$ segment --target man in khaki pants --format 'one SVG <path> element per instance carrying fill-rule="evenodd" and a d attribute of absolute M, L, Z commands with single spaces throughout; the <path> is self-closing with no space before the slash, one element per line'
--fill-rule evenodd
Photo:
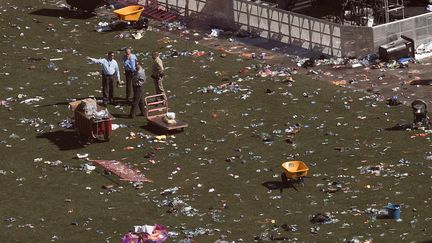
<path fill-rule="evenodd" d="M 156 91 L 157 94 L 161 94 L 165 92 L 163 86 L 162 82 L 164 75 L 164 70 L 163 63 L 159 56 L 160 56 L 159 52 L 153 52 L 152 55 L 153 63 L 152 67 L 152 71 L 151 76 L 154 82 Z"/>

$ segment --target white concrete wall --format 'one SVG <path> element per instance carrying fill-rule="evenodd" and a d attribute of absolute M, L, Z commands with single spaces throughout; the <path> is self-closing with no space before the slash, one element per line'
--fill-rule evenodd
<path fill-rule="evenodd" d="M 265 4 L 259 4 L 245 0 L 158 0 L 161 4 L 183 10 L 185 15 L 202 19 L 210 24 L 233 27 L 243 29 L 257 33 L 262 37 L 270 39 L 274 39 L 285 43 L 299 46 L 308 49 L 319 51 L 326 54 L 334 56 L 357 56 L 361 54 L 368 53 L 373 49 L 372 28 L 349 26 L 343 26 L 323 20 L 275 8 Z M 357 32 L 361 36 L 356 36 Z"/>
<path fill-rule="evenodd" d="M 404 35 L 415 40 L 415 46 L 417 46 L 424 43 L 428 43 L 432 41 L 432 13 L 427 13 L 422 15 L 421 15 L 397 21 L 373 27 L 373 32 L 374 46 L 377 50 L 379 46 L 398 39 L 402 35 Z"/>

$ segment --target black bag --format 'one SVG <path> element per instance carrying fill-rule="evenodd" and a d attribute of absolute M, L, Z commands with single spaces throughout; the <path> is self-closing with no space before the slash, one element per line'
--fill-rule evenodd
<path fill-rule="evenodd" d="M 140 18 L 138 21 L 133 24 L 133 28 L 138 29 L 147 29 L 148 27 L 149 19 L 147 18 Z"/>

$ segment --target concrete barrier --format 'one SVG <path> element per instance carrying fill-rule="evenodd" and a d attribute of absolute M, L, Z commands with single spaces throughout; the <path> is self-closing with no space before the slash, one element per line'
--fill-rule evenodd
<path fill-rule="evenodd" d="M 374 48 L 377 49 L 381 45 L 398 39 L 402 34 L 414 40 L 416 46 L 421 44 L 428 43 L 432 41 L 432 13 L 427 13 L 425 14 L 392 22 L 372 27 L 373 31 Z"/>
<path fill-rule="evenodd" d="M 416 41 L 416 45 L 432 41 L 432 13 L 426 14 L 373 27 L 342 25 L 277 8 L 267 3 L 258 3 L 247 0 L 158 0 L 160 4 L 164 5 L 168 8 L 178 9 L 186 16 L 197 19 L 207 24 L 247 30 L 267 39 L 274 40 L 312 50 L 319 51 L 325 54 L 338 57 L 342 56 L 355 57 L 377 51 L 380 45 L 395 40 L 402 34 L 412 38 Z"/>

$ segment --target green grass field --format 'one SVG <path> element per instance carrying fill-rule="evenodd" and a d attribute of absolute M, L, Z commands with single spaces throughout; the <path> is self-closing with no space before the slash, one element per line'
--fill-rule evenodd
<path fill-rule="evenodd" d="M 154 135 L 144 118 L 139 116 L 134 120 L 120 118 L 129 113 L 129 106 L 108 106 L 109 111 L 118 117 L 113 123 L 129 126 L 114 131 L 110 142 L 79 147 L 75 130 L 60 128 L 58 123 L 74 115 L 66 106 L 70 98 L 100 97 L 101 78 L 89 74 L 99 70 L 99 66 L 86 64 L 85 56 L 101 57 L 109 50 L 117 50 L 131 45 L 149 70 L 150 60 L 145 54 L 154 50 L 166 51 L 166 45 L 157 41 L 164 37 L 160 32 L 147 32 L 141 40 L 114 38 L 117 33 L 97 33 L 92 30 L 99 19 L 72 19 L 29 14 L 44 8 L 55 9 L 54 1 L 17 1 L 0 2 L 1 43 L 0 100 L 8 100 L 10 108 L 0 105 L 0 197 L 0 242 L 120 242 L 120 237 L 135 225 L 160 223 L 179 236 L 170 238 L 169 242 L 177 242 L 185 237 L 187 231 L 199 228 L 208 229 L 206 234 L 193 237 L 193 242 L 214 242 L 223 234 L 228 241 L 253 242 L 255 237 L 271 232 L 275 237 L 287 237 L 298 242 L 343 242 L 354 237 L 382 242 L 425 242 L 432 239 L 431 207 L 432 183 L 431 161 L 425 160 L 424 155 L 431 150 L 429 137 L 411 137 L 422 131 L 386 131 L 397 123 L 410 123 L 413 117 L 409 107 L 387 107 L 384 102 L 376 102 L 371 95 L 335 86 L 299 75 L 293 76 L 296 81 L 291 87 L 280 78 L 258 78 L 254 69 L 242 75 L 238 71 L 257 63 L 232 55 L 222 58 L 217 51 L 213 62 L 207 56 L 199 57 L 190 56 L 166 59 L 167 75 L 164 85 L 168 91 L 170 109 L 176 113 L 178 118 L 189 123 L 189 128 L 168 138 L 167 143 L 153 143 L 151 139 L 126 140 L 130 132 Z M 79 169 L 83 161 L 75 158 L 77 153 L 89 153 L 91 159 L 110 159 L 123 160 L 144 172 L 155 183 L 147 183 L 139 190 L 111 175 L 105 175 L 101 167 L 89 174 Z M 264 187 L 280 182 L 281 163 L 294 158 L 307 162 L 311 170 L 304 187 L 286 188 L 282 192 Z M 390 202 L 402 204 L 402 223 L 391 220 L 371 220 L 362 212 L 369 207 L 380 209 Z M 242 88 L 251 90 L 250 97 L 244 100 L 239 98 L 248 91 L 218 94 L 198 92 L 199 88 L 222 84 L 227 78 L 238 83 Z M 198 211 L 194 216 L 166 212 L 170 207 L 160 206 L 161 201 L 178 197 Z M 331 212 L 339 222 L 321 225 L 318 234 L 310 233 L 312 214 Z M 390 170 L 389 176 L 362 175 L 358 167 L 381 164 Z M 284 130 L 288 128 L 287 123 L 303 125 L 296 137 L 294 146 L 285 142 Z M 179 39 L 171 44 L 177 51 L 210 50 Z M 333 182 L 340 182 L 347 190 L 327 194 L 319 189 Z M 286 232 L 279 227 L 283 224 L 297 225 L 298 232 Z M 41 118 L 44 122 L 37 127 L 21 121 L 27 119 Z M 60 58 L 64 60 L 54 62 L 58 68 L 57 72 L 48 68 L 49 58 Z M 180 188 L 174 195 L 161 195 L 162 190 L 176 186 Z M 44 100 L 28 105 L 20 102 L 40 95 Z M 261 138 L 262 133 L 271 134 L 273 142 L 267 145 Z M 156 163 L 152 165 L 144 155 L 154 151 Z M 116 88 L 116 96 L 125 97 L 125 88 Z M 61 165 L 54 167 L 44 161 L 62 161 Z M 149 94 L 155 91 L 150 81 L 145 88 Z M 408 165 L 397 164 L 401 158 L 410 161 Z M 110 184 L 115 185 L 111 191 L 101 187 Z M 134 146 L 135 150 L 123 150 L 128 146 Z M 398 172 L 409 176 L 394 177 Z M 34 158 L 42 158 L 41 162 L 34 162 Z M 40 57 L 48 60 L 31 61 Z M 120 61 L 121 51 L 115 58 Z M 275 92 L 268 95 L 267 88 Z"/>

